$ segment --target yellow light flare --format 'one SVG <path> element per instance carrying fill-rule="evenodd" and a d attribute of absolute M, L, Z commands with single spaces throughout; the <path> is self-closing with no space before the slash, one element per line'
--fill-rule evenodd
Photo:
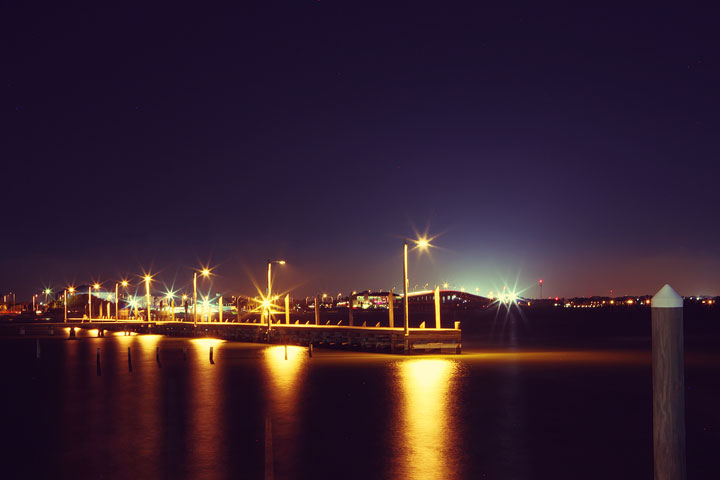
<path fill-rule="evenodd" d="M 100 284 L 96 283 L 93 286 L 93 287 L 95 290 L 99 290 L 100 288 Z"/>
<path fill-rule="evenodd" d="M 121 286 L 126 287 L 130 284 L 129 283 L 127 280 L 123 280 L 121 283 Z"/>

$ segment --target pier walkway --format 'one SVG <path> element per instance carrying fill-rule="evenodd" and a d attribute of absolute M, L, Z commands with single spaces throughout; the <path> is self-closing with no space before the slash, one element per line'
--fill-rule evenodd
<path fill-rule="evenodd" d="M 0 335 L 63 335 L 74 336 L 76 328 L 97 330 L 97 336 L 104 336 L 106 332 L 133 332 L 185 337 L 210 337 L 234 341 L 307 346 L 311 344 L 316 347 L 339 348 L 362 351 L 373 351 L 397 353 L 461 352 L 461 330 L 457 328 L 410 328 L 407 336 L 402 328 L 331 325 L 272 323 L 268 329 L 268 323 L 206 322 L 166 321 L 121 320 L 107 319 L 80 319 L 74 318 L 64 322 L 48 322 L 8 323 L 0 324 Z"/>

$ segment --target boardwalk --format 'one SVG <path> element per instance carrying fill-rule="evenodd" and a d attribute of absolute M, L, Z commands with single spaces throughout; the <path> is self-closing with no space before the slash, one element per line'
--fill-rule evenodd
<path fill-rule="evenodd" d="M 69 319 L 67 323 L 53 322 L 45 322 L 2 324 L 2 334 L 25 335 L 74 335 L 77 328 L 97 330 L 97 336 L 104 336 L 106 332 L 126 332 L 160 334 L 170 336 L 193 337 L 210 337 L 245 342 L 307 346 L 311 344 L 317 347 L 342 348 L 364 351 L 379 351 L 397 353 L 430 352 L 461 352 L 461 329 L 410 328 L 407 337 L 403 328 L 356 326 L 276 323 L 269 330 L 267 323 L 201 322 L 196 325 L 191 322 L 173 321 L 154 321 L 150 322 L 138 320 Z"/>

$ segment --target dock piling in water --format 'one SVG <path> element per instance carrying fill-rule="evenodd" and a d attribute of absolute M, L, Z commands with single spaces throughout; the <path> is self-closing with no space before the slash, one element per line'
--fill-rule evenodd
<path fill-rule="evenodd" d="M 654 476 L 655 480 L 684 480 L 686 476 L 685 437 L 684 370 L 683 298 L 667 284 L 651 299 L 653 400 L 653 436 Z"/>

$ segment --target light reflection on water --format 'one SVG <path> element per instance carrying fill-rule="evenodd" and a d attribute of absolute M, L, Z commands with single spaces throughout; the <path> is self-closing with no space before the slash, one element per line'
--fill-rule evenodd
<path fill-rule="evenodd" d="M 266 412 L 265 445 L 266 476 L 272 471 L 279 478 L 293 478 L 292 472 L 297 460 L 298 408 L 297 401 L 300 391 L 303 387 L 303 375 L 305 371 L 307 356 L 307 348 L 294 346 L 272 346 L 263 350 L 263 355 L 266 378 L 266 397 L 268 401 Z M 287 348 L 287 359 L 285 354 Z"/>
<path fill-rule="evenodd" d="M 156 335 L 92 337 L 88 335 L 71 342 L 64 338 L 40 339 L 43 358 L 35 359 L 35 339 L 0 339 L 0 372 L 18 386 L 4 400 L 10 427 L 26 437 L 9 451 L 25 469 L 35 461 L 30 452 L 41 451 L 48 470 L 77 478 L 263 478 L 267 419 L 271 421 L 272 440 L 269 444 L 276 478 L 401 478 L 406 479 L 537 478 L 540 471 L 556 478 L 598 478 L 619 461 L 640 479 L 646 468 L 647 449 L 629 459 L 622 452 L 639 448 L 650 434 L 646 409 L 650 359 L 647 350 L 468 349 L 461 355 L 402 357 L 389 355 L 319 350 L 310 360 L 306 348 L 288 346 L 287 361 L 284 346 L 252 345 L 208 339 L 167 338 Z M 694 410 L 696 431 L 712 420 L 717 399 L 704 390 L 707 400 Z M 695 376 L 691 398 L 697 403 L 698 382 L 710 383 L 719 365 L 716 354 L 711 362 L 703 360 L 704 377 Z M 48 449 L 30 449 L 35 432 L 46 432 Z M 97 347 L 101 349 L 102 376 L 95 373 Z M 127 347 L 132 347 L 133 372 L 127 366 Z M 587 475 L 586 465 L 593 463 L 599 475 Z M 214 346 L 215 365 L 209 364 L 209 346 Z M 622 430 L 611 444 L 600 440 Z M 40 415 L 51 405 L 55 415 Z M 48 478 L 38 472 L 26 478 Z M 691 373 L 699 362 L 688 361 Z M 155 359 L 160 346 L 160 365 Z"/>
<path fill-rule="evenodd" d="M 412 479 L 452 479 L 458 476 L 459 453 L 456 444 L 463 442 L 458 436 L 455 413 L 456 392 L 454 392 L 455 378 L 460 368 L 454 360 L 421 358 L 395 362 L 397 389 L 400 394 L 401 423 L 396 432 L 397 464 L 398 471 L 392 477 Z"/>
<path fill-rule="evenodd" d="M 219 436 L 222 430 L 221 419 L 223 406 L 220 376 L 217 365 L 211 364 L 209 351 L 212 346 L 216 358 L 218 354 L 218 347 L 226 341 L 209 338 L 195 338 L 189 340 L 192 346 L 188 360 L 191 372 L 191 379 L 189 420 L 191 444 L 189 450 L 188 466 L 192 475 L 204 478 L 219 477 L 219 473 L 222 469 L 222 459 Z"/>

